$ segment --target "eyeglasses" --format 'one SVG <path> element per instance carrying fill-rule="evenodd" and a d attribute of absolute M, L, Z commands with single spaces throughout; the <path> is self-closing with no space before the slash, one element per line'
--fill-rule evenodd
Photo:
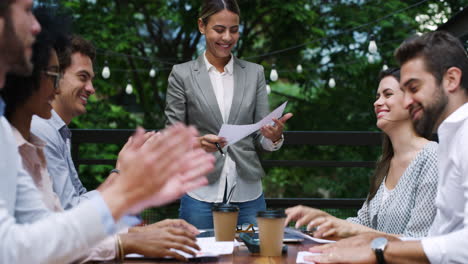
<path fill-rule="evenodd" d="M 48 71 L 44 71 L 45 74 L 50 77 L 54 78 L 54 89 L 58 89 L 59 85 L 59 82 L 62 77 L 62 74 L 57 72 Z"/>
<path fill-rule="evenodd" d="M 239 233 L 254 233 L 255 231 L 254 225 L 252 224 L 245 223 L 236 227 L 236 232 Z"/>

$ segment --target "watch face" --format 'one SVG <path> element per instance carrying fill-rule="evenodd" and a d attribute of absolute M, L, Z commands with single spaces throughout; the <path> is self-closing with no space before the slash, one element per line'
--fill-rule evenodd
<path fill-rule="evenodd" d="M 387 244 L 388 240 L 384 237 L 377 237 L 379 238 L 375 238 L 371 243 L 371 248 L 374 249 L 379 249 L 384 250 L 384 249 Z"/>

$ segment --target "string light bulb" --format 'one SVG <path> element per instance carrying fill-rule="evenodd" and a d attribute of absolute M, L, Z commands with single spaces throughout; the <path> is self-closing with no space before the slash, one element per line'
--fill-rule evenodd
<path fill-rule="evenodd" d="M 296 68 L 297 73 L 301 74 L 303 72 L 303 68 L 301 64 L 298 64 Z"/>
<path fill-rule="evenodd" d="M 331 88 L 334 88 L 336 85 L 335 79 L 334 78 L 330 78 L 328 82 L 328 86 Z"/>
<path fill-rule="evenodd" d="M 150 72 L 149 70 L 149 75 L 152 79 L 153 78 L 156 76 L 156 70 L 154 68 L 151 68 Z"/>
<path fill-rule="evenodd" d="M 373 35 L 371 35 L 369 44 L 368 49 L 369 53 L 373 54 L 377 54 L 378 49 L 377 46 L 375 39 Z"/>
<path fill-rule="evenodd" d="M 389 67 L 385 64 L 384 64 L 382 68 L 383 71 L 386 71 Z"/>
<path fill-rule="evenodd" d="M 103 69 L 101 75 L 102 73 L 102 77 L 105 79 L 108 79 L 109 78 L 111 74 L 110 69 L 108 66 L 108 63 L 106 59 L 105 64 L 105 65 Z"/>
<path fill-rule="evenodd" d="M 274 64 L 273 63 L 273 67 L 270 73 L 270 80 L 274 82 L 278 80 L 278 73 L 276 69 Z"/>
<path fill-rule="evenodd" d="M 271 93 L 271 87 L 268 82 L 266 85 L 266 91 L 268 95 Z"/>
<path fill-rule="evenodd" d="M 125 90 L 126 94 L 130 95 L 131 93 L 132 95 L 133 89 L 133 88 L 131 84 L 130 80 L 128 80 L 127 83 Z"/>

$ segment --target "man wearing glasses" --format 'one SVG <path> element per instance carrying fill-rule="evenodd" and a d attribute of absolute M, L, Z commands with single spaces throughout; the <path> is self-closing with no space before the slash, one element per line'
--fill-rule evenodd
<path fill-rule="evenodd" d="M 60 80 L 62 77 L 58 69 L 49 69 L 45 71 L 44 70 L 44 74 L 53 79 L 54 85 L 54 89 L 56 90 L 58 89 Z"/>

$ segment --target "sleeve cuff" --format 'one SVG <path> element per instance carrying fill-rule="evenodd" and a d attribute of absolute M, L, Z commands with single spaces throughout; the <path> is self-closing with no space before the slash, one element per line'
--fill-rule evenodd
<path fill-rule="evenodd" d="M 442 240 L 441 242 L 441 237 L 426 237 L 421 240 L 421 242 L 424 252 L 430 263 L 444 263 L 441 261 L 443 261 L 442 257 L 446 255 L 446 252 L 445 245 Z"/>
<path fill-rule="evenodd" d="M 117 226 L 114 220 L 111 212 L 107 205 L 103 199 L 99 192 L 96 192 L 90 200 L 90 201 L 95 208 L 96 208 L 99 213 L 101 217 L 101 221 L 107 235 L 111 235 L 115 233 L 117 229 Z"/>
<path fill-rule="evenodd" d="M 280 139 L 276 142 L 274 143 L 269 139 L 265 137 L 262 134 L 261 143 L 262 146 L 265 150 L 270 151 L 274 151 L 279 150 L 282 146 L 284 142 L 284 135 L 282 134 Z"/>

